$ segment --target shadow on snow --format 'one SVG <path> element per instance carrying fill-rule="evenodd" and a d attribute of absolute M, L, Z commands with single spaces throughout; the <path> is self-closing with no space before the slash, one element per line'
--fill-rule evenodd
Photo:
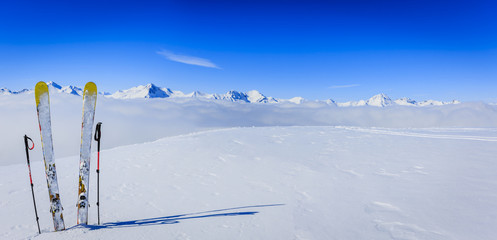
<path fill-rule="evenodd" d="M 250 215 L 254 215 L 258 213 L 258 211 L 246 211 L 224 212 L 234 210 L 252 208 L 257 208 L 278 206 L 282 206 L 285 204 L 271 204 L 267 205 L 258 205 L 230 208 L 215 210 L 193 213 L 184 214 L 169 216 L 136 220 L 124 221 L 105 223 L 101 225 L 84 225 L 80 224 L 67 229 L 68 230 L 76 228 L 86 228 L 92 230 L 107 229 L 118 228 L 131 227 L 146 226 L 168 224 L 174 224 L 178 223 L 182 220 L 193 219 L 207 218 L 216 217 L 237 216 Z"/>

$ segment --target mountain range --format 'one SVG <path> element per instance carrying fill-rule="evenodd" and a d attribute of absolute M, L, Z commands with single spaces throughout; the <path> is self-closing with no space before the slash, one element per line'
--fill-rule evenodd
<path fill-rule="evenodd" d="M 299 104 L 310 101 L 300 97 L 296 97 L 289 99 L 280 99 L 266 96 L 256 90 L 252 90 L 247 92 L 243 92 L 232 90 L 224 94 L 210 94 L 197 91 L 186 94 L 182 92 L 168 88 L 162 88 L 150 83 L 151 84 L 137 86 L 126 90 L 121 90 L 112 94 L 108 93 L 99 93 L 109 98 L 122 99 L 155 98 L 193 98 L 209 100 L 222 100 L 234 102 L 257 103 L 290 103 Z M 418 102 L 409 98 L 404 98 L 393 100 L 383 93 L 374 96 L 366 100 L 343 102 L 336 102 L 331 99 L 320 101 L 330 105 L 341 107 L 347 107 L 368 106 L 383 107 L 396 105 L 407 106 L 436 106 L 450 104 L 457 104 L 461 102 L 454 100 L 449 102 L 445 102 L 433 100 L 429 100 Z M 48 82 L 49 89 L 53 92 L 63 93 L 81 96 L 83 91 L 81 88 L 73 86 L 62 86 L 54 82 Z M 12 91 L 6 88 L 0 88 L 0 95 L 24 94 L 33 92 L 33 90 L 25 89 L 18 91 Z"/>

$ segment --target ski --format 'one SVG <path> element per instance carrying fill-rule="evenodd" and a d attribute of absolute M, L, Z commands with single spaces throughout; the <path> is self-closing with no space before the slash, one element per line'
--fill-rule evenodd
<path fill-rule="evenodd" d="M 89 186 L 90 162 L 92 136 L 94 118 L 97 96 L 97 88 L 94 82 L 88 82 L 85 86 L 83 93 L 83 115 L 82 119 L 81 142 L 80 154 L 79 173 L 79 180 L 78 201 L 77 205 L 78 209 L 77 220 L 77 224 L 88 224 L 88 210 L 89 204 L 88 200 Z"/>
<path fill-rule="evenodd" d="M 51 125 L 49 91 L 47 84 L 44 82 L 38 82 L 35 87 L 35 96 L 41 139 L 43 156 L 44 160 L 47 183 L 49 193 L 49 197 L 51 204 L 50 211 L 52 214 L 55 231 L 60 231 L 65 229 L 62 211 L 63 211 L 62 205 L 60 200 L 54 156 Z"/>

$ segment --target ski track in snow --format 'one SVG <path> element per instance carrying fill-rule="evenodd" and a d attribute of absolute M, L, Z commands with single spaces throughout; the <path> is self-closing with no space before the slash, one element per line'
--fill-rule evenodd
<path fill-rule="evenodd" d="M 439 134 L 423 133 L 419 133 L 413 132 L 416 130 L 411 130 L 411 133 L 407 130 L 396 130 L 381 128 L 371 128 L 349 127 L 336 127 L 342 129 L 361 132 L 390 135 L 403 136 L 413 137 L 430 138 L 442 139 L 463 140 L 485 141 L 492 142 L 497 142 L 497 137 L 475 136 L 455 135 L 449 134 L 443 135 Z M 460 131 L 472 131 L 469 129 L 461 128 Z M 490 130 L 495 130 L 493 129 L 487 129 Z"/>
<path fill-rule="evenodd" d="M 75 226 L 77 194 L 78 156 L 56 159 L 61 199 L 65 207 L 66 232 L 54 232 L 49 210 L 42 162 L 32 162 L 32 169 L 42 234 L 37 235 L 26 166 L 21 164 L 0 167 L 0 193 L 1 239 L 397 239 L 491 239 L 495 234 L 497 213 L 497 183 L 495 157 L 497 153 L 497 131 L 481 129 L 393 129 L 338 127 L 257 127 L 220 129 L 169 137 L 147 143 L 118 147 L 101 152 L 101 210 L 102 226 L 96 226 L 95 178 L 90 179 L 90 199 L 89 226 Z M 91 171 L 95 171 L 96 164 L 92 164 Z M 97 158 L 93 152 L 92 161 Z"/>

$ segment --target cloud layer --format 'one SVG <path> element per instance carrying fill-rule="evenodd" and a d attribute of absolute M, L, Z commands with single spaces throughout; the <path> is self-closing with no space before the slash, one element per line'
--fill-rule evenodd
<path fill-rule="evenodd" d="M 166 50 L 161 50 L 163 51 L 159 51 L 156 53 L 163 56 L 167 59 L 176 62 L 192 65 L 200 66 L 204 67 L 220 69 L 220 67 L 215 64 L 208 59 L 207 59 L 191 56 L 176 54 Z"/>
<path fill-rule="evenodd" d="M 106 149 L 124 145 L 153 141 L 164 137 L 184 134 L 211 129 L 237 127 L 268 126 L 347 126 L 370 127 L 405 128 L 449 127 L 497 127 L 497 106 L 480 103 L 465 103 L 453 105 L 426 107 L 393 106 L 384 108 L 372 107 L 338 107 L 316 102 L 308 102 L 301 104 L 284 103 L 280 104 L 246 104 L 223 101 L 205 101 L 197 99 L 143 99 L 121 100 L 98 96 L 95 122 L 102 122 L 102 147 Z M 27 133 L 35 142 L 36 148 L 32 152 L 32 161 L 41 161 L 41 149 L 40 138 L 33 94 L 23 94 L 19 95 L 0 95 L 0 123 L 2 123 L 0 143 L 0 165 L 26 162 L 22 136 Z M 53 132 L 55 158 L 67 156 L 79 155 L 81 128 L 81 97 L 54 92 L 51 96 L 52 128 Z"/>

